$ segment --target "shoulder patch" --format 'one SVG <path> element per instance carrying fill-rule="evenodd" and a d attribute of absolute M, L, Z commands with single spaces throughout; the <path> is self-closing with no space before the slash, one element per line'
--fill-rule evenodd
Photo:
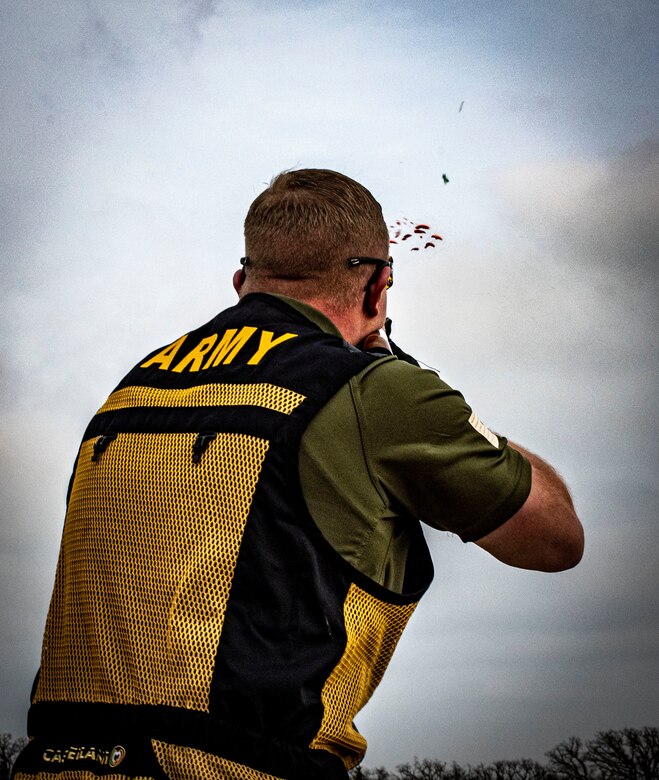
<path fill-rule="evenodd" d="M 469 422 L 475 430 L 490 442 L 494 447 L 499 448 L 499 439 L 478 417 L 473 410 L 469 418 Z"/>

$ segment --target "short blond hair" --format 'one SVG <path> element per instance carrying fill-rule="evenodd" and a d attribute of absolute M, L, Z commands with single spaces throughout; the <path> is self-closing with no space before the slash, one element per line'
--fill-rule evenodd
<path fill-rule="evenodd" d="M 346 259 L 356 256 L 388 257 L 389 236 L 380 205 L 364 186 L 341 173 L 324 169 L 301 169 L 284 172 L 273 178 L 268 188 L 259 195 L 251 205 L 245 219 L 244 227 L 248 274 L 260 283 L 289 284 L 306 297 L 322 296 L 331 298 L 337 305 L 348 306 L 363 286 L 363 269 L 348 269 Z"/>

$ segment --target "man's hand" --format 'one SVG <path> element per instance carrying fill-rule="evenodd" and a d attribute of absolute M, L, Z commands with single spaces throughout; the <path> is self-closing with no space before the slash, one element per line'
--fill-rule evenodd
<path fill-rule="evenodd" d="M 367 336 L 361 343 L 359 346 L 361 350 L 373 354 L 386 356 L 392 354 L 392 350 L 386 335 L 383 331 L 374 331 Z"/>
<path fill-rule="evenodd" d="M 385 330 L 391 350 L 396 357 L 400 360 L 419 366 L 418 361 L 413 357 L 399 348 L 390 338 L 392 323 L 391 319 L 387 318 L 385 322 Z"/>
<path fill-rule="evenodd" d="M 576 515 L 572 501 L 566 485 L 550 465 L 534 454 L 515 444 L 509 444 L 525 456 L 532 466 L 532 480 L 530 493 L 522 507 L 500 527 L 475 543 L 504 563 L 521 568 L 550 572 L 562 571 L 576 566 L 581 559 L 584 547 L 584 537 L 582 525 Z"/>

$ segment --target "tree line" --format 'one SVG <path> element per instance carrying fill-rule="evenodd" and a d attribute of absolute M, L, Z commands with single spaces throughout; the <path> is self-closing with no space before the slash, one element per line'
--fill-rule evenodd
<path fill-rule="evenodd" d="M 598 732 L 594 738 L 586 742 L 576 737 L 569 738 L 546 753 L 547 760 L 545 764 L 529 759 L 509 760 L 464 767 L 454 762 L 450 765 L 443 761 L 416 758 L 410 763 L 399 765 L 394 772 L 384 768 L 370 769 L 358 767 L 350 773 L 351 780 L 659 780 L 659 729 L 655 727 L 645 727 L 640 729 L 629 728 L 618 731 Z"/>
<path fill-rule="evenodd" d="M 587 743 L 573 736 L 547 752 L 547 763 L 543 764 L 530 759 L 509 760 L 464 767 L 454 762 L 449 766 L 443 761 L 424 759 L 401 765 L 393 772 L 383 768 L 370 769 L 358 767 L 350 772 L 351 780 L 659 780 L 659 728 L 646 727 L 639 729 L 600 732 Z M 28 741 L 23 738 L 14 738 L 10 733 L 0 733 L 0 780 L 9 780 L 14 760 Z"/>
<path fill-rule="evenodd" d="M 10 776 L 11 770 L 15 760 L 19 753 L 27 743 L 26 738 L 14 738 L 10 733 L 0 733 L 0 780 L 8 780 Z"/>

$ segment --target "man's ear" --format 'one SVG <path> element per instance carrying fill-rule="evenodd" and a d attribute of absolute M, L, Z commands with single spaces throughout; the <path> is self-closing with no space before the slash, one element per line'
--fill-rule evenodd
<path fill-rule="evenodd" d="M 241 268 L 234 273 L 233 278 L 233 286 L 238 295 L 240 296 L 242 288 L 245 282 L 246 276 L 244 268 Z"/>
<path fill-rule="evenodd" d="M 389 267 L 384 267 L 373 281 L 367 286 L 364 297 L 364 310 L 368 317 L 376 317 L 381 311 L 384 301 L 383 297 L 386 290 L 388 281 L 391 271 Z"/>

